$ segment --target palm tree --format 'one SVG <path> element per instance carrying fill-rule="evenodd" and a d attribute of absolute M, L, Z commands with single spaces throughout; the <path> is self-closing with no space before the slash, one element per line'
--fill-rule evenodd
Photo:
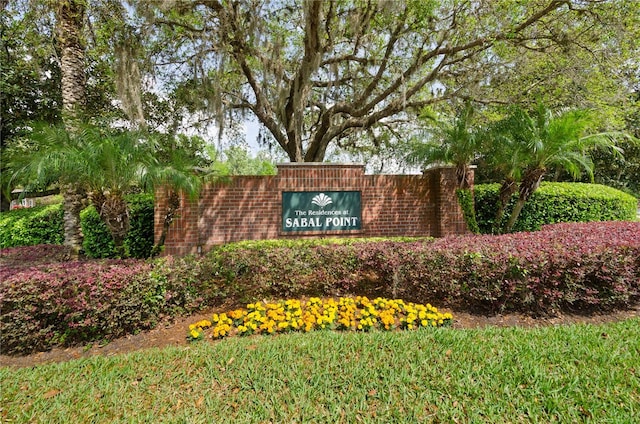
<path fill-rule="evenodd" d="M 86 12 L 86 0 L 62 0 L 54 3 L 54 11 L 56 19 L 56 38 L 60 48 L 60 62 L 63 109 L 65 122 L 78 120 L 82 113 L 86 98 L 85 88 L 86 84 L 85 77 L 85 47 L 83 41 L 83 30 Z"/>
<path fill-rule="evenodd" d="M 59 185 L 63 194 L 63 214 L 64 244 L 71 248 L 73 255 L 77 257 L 80 253 L 82 248 L 82 234 L 80 224 L 80 211 L 86 206 L 84 192 L 86 188 L 83 177 L 86 162 L 83 158 L 84 148 L 82 137 L 73 136 L 62 127 L 54 127 L 43 124 L 36 124 L 30 140 L 30 144 L 14 148 L 7 165 L 14 181 L 18 184 L 22 184 L 29 192 L 34 187 L 40 188 L 55 184 Z"/>
<path fill-rule="evenodd" d="M 84 176 L 90 200 L 110 232 L 113 239 L 117 255 L 121 257 L 127 256 L 124 247 L 124 241 L 129 230 L 130 224 L 127 204 L 125 197 L 134 187 L 147 178 L 147 174 L 151 168 L 157 166 L 154 154 L 155 147 L 153 143 L 144 138 L 143 134 L 127 131 L 106 131 L 93 127 L 88 127 L 83 133 L 85 148 L 82 159 L 86 161 Z"/>
<path fill-rule="evenodd" d="M 157 186 L 165 186 L 170 192 L 170 199 L 163 226 L 163 235 L 154 252 L 163 244 L 168 229 L 179 207 L 178 193 L 182 192 L 194 198 L 199 192 L 203 180 L 195 173 L 194 159 L 180 150 L 173 150 L 166 156 L 166 160 L 161 160 L 158 154 L 159 146 L 152 136 L 138 132 L 126 131 L 100 131 L 94 130 L 87 146 L 86 157 L 91 166 L 87 167 L 87 179 L 90 190 L 90 199 L 105 223 L 113 238 L 116 251 L 120 256 L 126 256 L 124 241 L 130 228 L 128 210 L 124 196 L 135 187 L 152 192 Z"/>
<path fill-rule="evenodd" d="M 521 180 L 518 188 L 519 196 L 517 202 L 505 227 L 506 232 L 511 231 L 525 203 L 538 188 L 547 170 L 561 168 L 570 173 L 574 178 L 578 178 L 584 170 L 593 179 L 593 166 L 589 153 L 595 147 L 608 148 L 620 155 L 621 151 L 616 145 L 616 137 L 622 135 L 618 133 L 599 133 L 586 135 L 595 122 L 592 114 L 582 110 L 573 110 L 555 114 L 540 102 L 534 113 L 530 114 L 520 108 L 516 108 L 504 122 L 503 140 L 508 140 L 507 146 L 515 158 L 512 162 L 518 170 L 513 176 L 521 175 Z"/>
<path fill-rule="evenodd" d="M 125 195 L 138 188 L 150 191 L 162 183 L 175 191 L 184 191 L 192 195 L 196 195 L 202 182 L 178 151 L 169 158 L 172 163 L 158 160 L 157 145 L 152 137 L 142 133 L 126 131 L 102 130 L 96 127 L 83 125 L 70 132 L 58 127 L 40 127 L 32 136 L 38 148 L 26 150 L 23 155 L 16 155 L 11 165 L 16 177 L 25 184 L 44 186 L 50 184 L 71 185 L 89 194 L 89 198 L 112 235 L 117 254 L 122 257 L 126 256 L 124 241 L 129 228 L 129 217 Z"/>
<path fill-rule="evenodd" d="M 492 227 L 492 233 L 497 234 L 502 232 L 502 227 L 501 223 L 507 206 L 512 197 L 518 190 L 518 182 L 522 176 L 522 171 L 526 164 L 528 154 L 525 143 L 522 143 L 521 140 L 511 136 L 512 121 L 517 119 L 513 113 L 507 118 L 493 124 L 486 133 L 485 150 L 483 155 L 485 163 L 488 167 L 494 170 L 497 174 L 502 176 L 502 180 L 499 192 L 497 208 Z"/>
<path fill-rule="evenodd" d="M 86 101 L 85 58 L 85 48 L 82 34 L 86 12 L 86 0 L 63 0 L 53 3 L 54 12 L 56 19 L 56 37 L 60 50 L 61 89 L 62 93 L 63 115 L 63 120 L 69 130 L 73 130 L 77 125 L 83 112 Z M 79 256 L 82 249 L 82 234 L 80 224 L 80 215 L 85 199 L 85 194 L 77 180 L 64 177 L 60 181 L 61 190 L 64 201 L 64 244 L 70 247 L 75 257 Z"/>
<path fill-rule="evenodd" d="M 470 171 L 471 163 L 478 157 L 483 139 L 480 132 L 471 128 L 474 111 L 471 104 L 467 103 L 452 122 L 438 122 L 434 128 L 426 130 L 427 141 L 413 139 L 408 146 L 405 159 L 409 164 L 427 166 L 441 164 L 451 164 L 455 166 L 459 189 L 467 189 L 471 188 Z"/>
<path fill-rule="evenodd" d="M 414 139 L 409 142 L 405 156 L 405 160 L 410 164 L 426 167 L 441 164 L 450 164 L 455 166 L 457 183 L 459 190 L 458 194 L 468 228 L 472 232 L 479 232 L 475 214 L 475 208 L 472 191 L 471 164 L 479 155 L 484 138 L 482 132 L 471 127 L 474 111 L 471 103 L 466 103 L 452 122 L 445 121 L 439 122 L 432 128 L 425 131 L 428 141 Z M 464 197 L 470 201 L 465 202 Z"/>
<path fill-rule="evenodd" d="M 151 253 L 154 256 L 160 253 L 164 245 L 171 224 L 176 217 L 180 206 L 180 194 L 184 193 L 191 199 L 196 198 L 200 191 L 203 181 L 212 178 L 216 178 L 217 172 L 195 167 L 194 160 L 179 149 L 169 152 L 168 160 L 164 163 L 158 163 L 158 166 L 154 167 L 148 175 L 148 184 L 154 187 L 162 187 L 166 192 L 168 199 L 166 210 L 162 211 L 163 217 L 162 231 L 159 240 L 154 246 Z"/>

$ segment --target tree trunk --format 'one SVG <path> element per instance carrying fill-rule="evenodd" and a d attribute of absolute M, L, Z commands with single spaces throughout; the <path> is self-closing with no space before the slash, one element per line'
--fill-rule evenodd
<path fill-rule="evenodd" d="M 73 257 L 76 259 L 82 255 L 82 250 L 83 236 L 80 223 L 80 213 L 84 206 L 84 193 L 74 185 L 69 184 L 63 187 L 63 212 L 64 234 L 64 245 L 70 247 Z"/>
<path fill-rule="evenodd" d="M 63 110 L 63 120 L 68 131 L 73 132 L 77 127 L 85 101 L 85 82 L 84 45 L 82 41 L 82 32 L 85 15 L 85 0 L 62 0 L 55 3 L 54 10 L 56 18 L 56 36 L 61 52 L 60 64 Z M 80 222 L 80 213 L 83 205 L 84 193 L 77 183 L 68 183 L 64 192 L 64 219 L 65 239 L 64 244 L 72 249 L 73 255 L 77 257 L 82 254 L 82 245 L 83 237 Z"/>
<path fill-rule="evenodd" d="M 456 175 L 459 189 L 471 189 L 470 172 L 470 168 L 468 164 L 458 164 L 456 167 Z"/>
<path fill-rule="evenodd" d="M 123 258 L 127 256 L 124 244 L 127 234 L 130 228 L 130 222 L 127 204 L 121 194 L 109 194 L 97 193 L 92 195 L 92 202 L 96 208 L 102 220 L 107 227 L 113 239 L 117 256 Z"/>
<path fill-rule="evenodd" d="M 507 177 L 503 182 L 500 188 L 498 206 L 494 220 L 492 231 L 493 234 L 497 234 L 501 233 L 501 228 L 500 224 L 502 220 L 506 207 L 513 194 L 516 192 L 517 188 L 516 182 L 513 178 Z"/>
<path fill-rule="evenodd" d="M 514 225 L 523 207 L 526 202 L 522 197 L 519 197 L 513 210 L 510 216 L 504 232 L 507 233 L 511 232 Z"/>
<path fill-rule="evenodd" d="M 535 168 L 526 172 L 522 182 L 521 182 L 519 190 L 519 197 L 513 211 L 505 228 L 505 232 L 511 232 L 525 203 L 538 188 L 546 171 L 544 168 Z"/>
<path fill-rule="evenodd" d="M 160 253 L 164 245 L 170 226 L 173 221 L 180 206 L 180 198 L 177 192 L 171 191 L 169 195 L 167 209 L 163 222 L 163 226 L 160 238 L 157 244 L 152 248 L 151 256 L 155 256 Z"/>
<path fill-rule="evenodd" d="M 70 124 L 69 120 L 74 121 L 80 118 L 86 97 L 85 92 L 85 55 L 84 44 L 82 40 L 82 32 L 85 15 L 85 0 L 63 0 L 58 2 L 55 8 L 57 24 L 56 30 L 61 52 L 60 63 L 63 110 L 65 124 Z M 73 123 L 70 127 L 73 128 Z"/>
<path fill-rule="evenodd" d="M 3 191 L 1 189 L 0 191 L 0 212 L 2 212 L 9 211 L 10 207 L 10 199 L 6 196 L 5 196 Z"/>

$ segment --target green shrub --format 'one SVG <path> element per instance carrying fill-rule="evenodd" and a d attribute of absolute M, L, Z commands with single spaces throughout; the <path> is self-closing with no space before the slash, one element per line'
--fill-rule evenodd
<path fill-rule="evenodd" d="M 434 240 L 432 237 L 379 237 L 339 238 L 334 238 L 284 239 L 254 240 L 248 240 L 229 243 L 217 246 L 212 250 L 215 252 L 233 252 L 239 250 L 255 250 L 262 251 L 266 249 L 287 248 L 304 248 L 331 245 L 349 245 L 370 242 L 381 242 L 385 241 L 406 242 Z"/>
<path fill-rule="evenodd" d="M 474 207 L 474 201 L 473 192 L 468 189 L 460 189 L 456 191 L 458 199 L 460 205 L 463 212 L 464 218 L 468 228 L 471 232 L 476 234 L 480 232 L 476 218 Z"/>
<path fill-rule="evenodd" d="M 125 241 L 125 247 L 130 257 L 137 258 L 148 258 L 151 254 L 154 243 L 154 200 L 153 195 L 149 194 L 128 195 L 127 200 L 129 206 L 130 222 L 130 228 Z"/>
<path fill-rule="evenodd" d="M 0 248 L 46 244 L 62 244 L 64 240 L 63 219 L 63 212 L 62 203 L 40 207 L 21 209 L 5 212 L 0 215 Z M 125 246 L 129 255 L 135 258 L 144 258 L 149 257 L 154 242 L 154 203 L 152 195 L 139 194 L 126 197 L 129 205 L 130 223 L 131 227 L 125 241 Z M 81 225 L 84 237 L 83 248 L 88 258 L 111 258 L 115 257 L 114 243 L 108 229 L 93 206 L 89 206 L 81 212 Z"/>
<path fill-rule="evenodd" d="M 61 204 L 22 209 L 18 209 L 0 214 L 0 248 L 45 244 L 60 244 L 64 241 L 63 224 L 63 210 Z"/>
<path fill-rule="evenodd" d="M 153 196 L 144 194 L 126 196 L 129 207 L 130 229 L 125 240 L 125 248 L 128 255 L 134 258 L 146 258 L 150 256 L 154 240 L 154 211 Z M 88 258 L 112 258 L 116 257 L 115 247 L 110 232 L 93 206 L 90 206 L 81 212 L 81 221 L 84 237 L 83 247 Z"/>
<path fill-rule="evenodd" d="M 542 225 L 564 222 L 580 222 L 626 220 L 632 220 L 636 218 L 637 201 L 634 197 L 613 188 L 596 184 L 543 182 L 540 187 L 525 205 L 514 227 L 514 231 L 532 231 L 540 229 Z M 476 217 L 481 233 L 491 233 L 496 212 L 498 200 L 499 184 L 481 184 L 475 186 L 475 203 Z M 501 226 L 507 221 L 517 199 L 517 192 L 507 205 Z"/>
<path fill-rule="evenodd" d="M 110 233 L 106 225 L 102 220 L 94 206 L 89 206 L 80 213 L 83 236 L 83 247 L 85 255 L 90 258 L 112 258 L 116 256 L 114 243 Z"/>

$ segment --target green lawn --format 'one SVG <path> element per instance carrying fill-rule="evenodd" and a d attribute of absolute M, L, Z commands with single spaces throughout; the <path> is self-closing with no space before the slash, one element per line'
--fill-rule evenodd
<path fill-rule="evenodd" d="M 402 422 L 483 423 L 554 422 L 633 423 L 640 417 L 640 319 L 598 326 L 586 325 L 532 329 L 511 328 L 474 330 L 437 329 L 402 332 L 347 333 L 321 332 L 263 337 L 233 338 L 214 343 L 202 342 L 183 347 L 138 352 L 122 356 L 98 357 L 25 369 L 0 369 L 2 422 L 100 423 L 146 423 L 345 422 Z"/>

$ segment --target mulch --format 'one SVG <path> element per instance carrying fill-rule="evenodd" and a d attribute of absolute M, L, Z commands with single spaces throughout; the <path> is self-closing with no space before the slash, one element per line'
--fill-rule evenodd
<path fill-rule="evenodd" d="M 16 368 L 29 367 L 51 363 L 56 363 L 95 356 L 113 356 L 146 349 L 173 346 L 187 346 L 187 341 L 186 337 L 189 325 L 201 319 L 207 318 L 215 311 L 210 311 L 205 313 L 177 319 L 171 322 L 166 322 L 152 330 L 114 340 L 104 345 L 94 345 L 63 348 L 55 348 L 50 351 L 21 356 L 0 355 L 0 366 Z M 581 324 L 600 324 L 620 321 L 640 317 L 640 303 L 628 309 L 604 314 L 560 314 L 550 317 L 534 317 L 523 314 L 503 314 L 489 315 L 477 314 L 464 311 L 446 310 L 454 315 L 453 329 L 472 329 L 488 327 L 505 327 L 514 326 L 526 328 L 548 326 Z"/>

